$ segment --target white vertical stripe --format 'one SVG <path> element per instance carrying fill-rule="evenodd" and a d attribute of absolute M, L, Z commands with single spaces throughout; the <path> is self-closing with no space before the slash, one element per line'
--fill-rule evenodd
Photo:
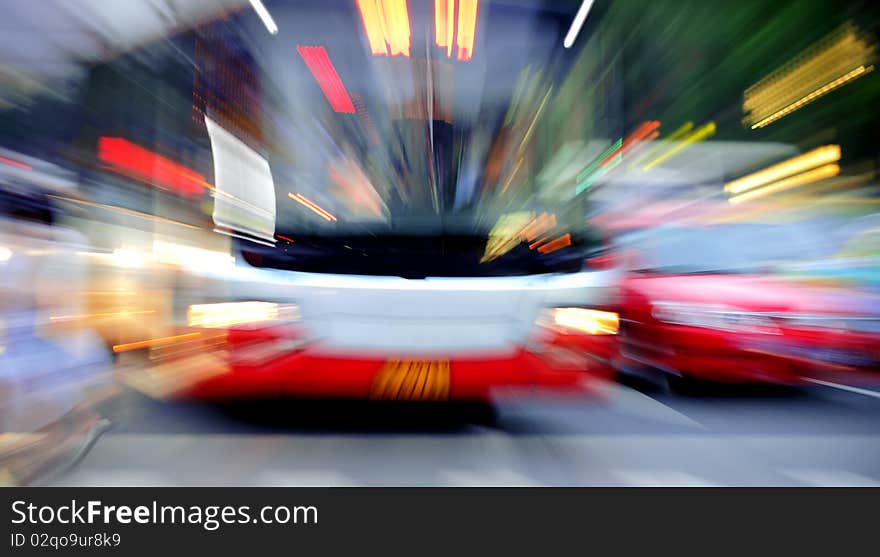
<path fill-rule="evenodd" d="M 274 35 L 278 33 L 278 28 L 270 14 L 263 4 L 261 0 L 250 0 L 250 2 L 255 11 L 269 32 Z"/>
<path fill-rule="evenodd" d="M 583 1 L 578 11 L 564 40 L 564 47 L 569 48 L 573 45 L 582 27 L 593 4 L 594 0 L 583 0 Z"/>

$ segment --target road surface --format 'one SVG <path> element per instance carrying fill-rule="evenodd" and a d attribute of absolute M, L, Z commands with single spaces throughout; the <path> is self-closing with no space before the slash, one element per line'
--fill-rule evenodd
<path fill-rule="evenodd" d="M 880 486 L 880 392 L 844 390 L 827 384 L 796 390 L 741 389 L 690 396 L 663 393 L 647 394 L 623 385 L 608 384 L 602 402 L 547 399 L 510 401 L 499 405 L 493 419 L 456 412 L 452 419 L 432 411 L 377 409 L 364 404 L 283 401 L 221 407 L 152 401 L 134 394 L 125 395 L 124 413 L 79 462 L 44 482 L 49 485 L 86 486 L 682 486 Z"/>

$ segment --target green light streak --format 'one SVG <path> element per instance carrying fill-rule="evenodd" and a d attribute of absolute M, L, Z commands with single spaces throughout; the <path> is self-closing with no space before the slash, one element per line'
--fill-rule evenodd
<path fill-rule="evenodd" d="M 577 186 L 576 191 L 576 195 L 579 194 L 589 188 L 595 180 L 604 175 L 622 162 L 622 155 L 619 153 L 612 158 L 610 163 L 604 167 L 589 175 L 581 182 Z"/>
<path fill-rule="evenodd" d="M 604 160 L 607 157 L 622 146 L 622 138 L 620 138 L 609 147 L 584 169 L 577 176 L 575 181 L 579 183 L 583 181 L 585 177 L 598 167 Z"/>

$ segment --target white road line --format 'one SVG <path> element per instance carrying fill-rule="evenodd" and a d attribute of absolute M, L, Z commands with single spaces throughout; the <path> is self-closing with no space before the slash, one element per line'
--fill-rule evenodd
<path fill-rule="evenodd" d="M 855 393 L 880 399 L 880 392 L 860 388 L 836 383 L 816 379 L 805 377 L 802 378 L 808 382 Z"/>
<path fill-rule="evenodd" d="M 258 475 L 249 485 L 263 487 L 354 487 L 362 485 L 343 473 L 330 471 L 318 470 L 291 471 L 281 470 L 269 470 Z"/>
<path fill-rule="evenodd" d="M 806 485 L 818 487 L 880 487 L 880 482 L 868 477 L 858 474 L 841 470 L 805 469 L 787 469 L 780 472 Z"/>
<path fill-rule="evenodd" d="M 656 470 L 645 469 L 641 470 L 613 470 L 611 473 L 629 486 L 638 487 L 721 487 L 721 484 L 711 482 L 700 477 L 686 472 L 675 470 Z"/>
<path fill-rule="evenodd" d="M 90 469 L 92 470 L 75 471 L 54 481 L 49 484 L 53 486 L 76 487 L 171 487 L 176 485 L 166 477 L 153 471 L 146 470 Z"/>
<path fill-rule="evenodd" d="M 538 487 L 544 485 L 531 478 L 509 469 L 500 469 L 480 471 L 457 469 L 449 469 L 438 471 L 444 485 L 459 487 Z"/>
<path fill-rule="evenodd" d="M 613 408 L 619 412 L 653 420 L 705 430 L 705 426 L 697 421 L 648 395 L 630 387 L 610 382 L 597 387 L 600 391 L 602 397 L 609 402 Z"/>

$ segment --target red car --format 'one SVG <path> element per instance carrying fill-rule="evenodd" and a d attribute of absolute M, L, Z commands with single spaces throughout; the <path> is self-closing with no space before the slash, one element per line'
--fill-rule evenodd
<path fill-rule="evenodd" d="M 880 299 L 840 289 L 814 286 L 773 276 L 772 265 L 784 259 L 811 257 L 827 247 L 814 239 L 809 227 L 738 224 L 699 228 L 660 228 L 645 232 L 630 247 L 637 249 L 633 268 L 623 283 L 619 358 L 617 363 L 622 372 L 666 380 L 675 387 L 701 382 L 800 384 L 821 379 L 849 382 L 875 381 L 880 375 Z"/>

